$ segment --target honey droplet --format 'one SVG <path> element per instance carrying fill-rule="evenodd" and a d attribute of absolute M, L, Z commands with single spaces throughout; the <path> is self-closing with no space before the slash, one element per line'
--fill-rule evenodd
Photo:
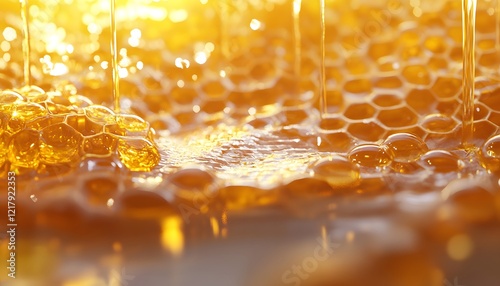
<path fill-rule="evenodd" d="M 29 102 L 33 102 L 38 103 L 42 102 L 48 99 L 48 97 L 44 90 L 39 87 L 32 85 L 28 86 L 24 86 L 24 87 L 20 89 L 20 93 L 24 95 Z"/>
<path fill-rule="evenodd" d="M 392 156 L 385 147 L 380 146 L 375 144 L 367 144 L 365 145 L 361 145 L 354 148 L 350 151 L 348 157 L 350 161 L 361 166 L 368 167 L 385 167 L 391 164 L 393 160 Z"/>
<path fill-rule="evenodd" d="M 406 163 L 414 162 L 420 158 L 424 154 L 428 151 L 428 148 L 425 142 L 424 142 L 418 137 L 412 134 L 406 133 L 397 133 L 392 135 L 391 135 L 384 141 L 384 145 L 388 147 L 388 151 L 392 154 L 395 162 Z"/>
<path fill-rule="evenodd" d="M 314 171 L 314 176 L 322 180 L 324 180 L 333 188 L 346 188 L 358 186 L 360 182 L 360 172 L 357 166 L 346 159 L 341 157 L 336 157 L 332 159 L 325 159 L 318 161 L 312 168 L 313 173 Z"/>
<path fill-rule="evenodd" d="M 457 172 L 462 169 L 463 164 L 459 158 L 455 155 L 447 151 L 441 150 L 432 150 L 423 155 L 419 160 L 419 164 L 425 168 L 427 168 L 439 173 Z"/>
<path fill-rule="evenodd" d="M 453 130 L 457 124 L 457 122 L 451 118 L 445 115 L 441 114 L 432 114 L 427 116 L 423 119 L 422 126 L 425 130 L 429 132 L 440 133 L 444 133 L 449 132 Z"/>
<path fill-rule="evenodd" d="M 485 142 L 479 151 L 479 155 L 481 164 L 485 169 L 494 173 L 498 173 L 500 170 L 500 135 L 496 135 Z"/>

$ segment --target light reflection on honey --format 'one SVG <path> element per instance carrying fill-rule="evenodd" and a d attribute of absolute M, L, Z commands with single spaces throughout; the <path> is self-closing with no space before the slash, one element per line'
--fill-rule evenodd
<path fill-rule="evenodd" d="M 81 228 L 94 232 L 88 216 L 103 224 L 99 228 L 117 230 L 100 238 L 118 240 L 142 235 L 147 246 L 180 258 L 203 237 L 230 239 L 242 230 L 232 229 L 232 215 L 260 210 L 282 212 L 289 218 L 325 219 L 319 230 L 322 248 L 328 248 L 329 231 L 353 214 L 359 214 L 361 223 L 340 227 L 342 239 L 361 249 L 335 256 L 328 262 L 337 269 L 359 266 L 365 252 L 374 265 L 364 268 L 369 275 L 381 270 L 379 278 L 391 285 L 438 285 L 444 275 L 420 249 L 428 246 L 413 239 L 417 236 L 437 245 L 449 260 L 463 261 L 474 255 L 476 245 L 465 232 L 468 226 L 497 223 L 500 216 L 499 174 L 500 154 L 500 87 L 496 67 L 500 64 L 494 1 L 478 2 L 476 54 L 477 64 L 472 134 L 463 134 L 462 127 L 471 114 L 463 114 L 462 79 L 462 22 L 460 1 L 382 1 L 325 1 L 324 40 L 321 32 L 320 1 L 269 0 L 265 1 L 188 0 L 116 1 L 116 13 L 121 112 L 113 112 L 108 1 L 29 1 L 31 37 L 31 74 L 33 86 L 23 88 L 24 76 L 19 2 L 7 0 L 0 21 L 0 175 L 12 170 L 23 180 L 18 207 L 29 210 L 19 220 L 32 221 L 28 226 L 34 234 L 40 229 L 71 234 Z M 344 278 L 356 285 L 366 285 L 366 279 L 350 273 L 332 278 L 324 266 L 307 285 L 340 285 Z M 410 219 L 403 203 L 415 203 L 408 194 L 446 193 L 442 202 L 432 196 L 432 210 L 424 208 Z M 102 279 L 94 271 L 84 272 L 81 278 L 69 279 L 65 285 L 119 284 L 121 278 Z M 478 148 L 477 152 L 461 149 L 463 137 Z M 120 253 L 133 249 L 126 241 L 119 244 Z M 390 213 L 398 215 L 403 223 L 392 217 L 372 218 Z M 380 233 L 393 235 L 387 243 Z M 410 269 L 426 273 L 417 277 Z"/>
<path fill-rule="evenodd" d="M 176 217 L 167 217 L 161 222 L 162 228 L 162 239 L 161 237 L 163 247 L 174 255 L 177 256 L 181 254 L 183 250 L 184 244 L 184 239 L 182 229 L 182 222 L 180 218 Z"/>

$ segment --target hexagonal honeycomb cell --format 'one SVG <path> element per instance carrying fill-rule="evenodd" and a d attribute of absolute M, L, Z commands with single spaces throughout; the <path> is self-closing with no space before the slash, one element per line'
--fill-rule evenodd
<path fill-rule="evenodd" d="M 80 96 L 75 99 L 75 94 L 64 95 L 61 91 L 44 92 L 41 88 L 33 86 L 28 88 L 1 91 L 0 97 L 4 104 L 2 110 L 3 119 L 1 129 L 2 143 L 8 152 L 7 158 L 3 160 L 2 165 L 7 165 L 10 170 L 21 173 L 34 169 L 40 173 L 46 173 L 47 168 L 68 164 L 75 166 L 84 158 L 110 158 L 115 155 L 119 157 L 127 168 L 134 171 L 149 171 L 157 165 L 160 159 L 158 151 L 151 137 L 149 124 L 138 116 L 125 114 L 117 114 L 108 108 L 96 105 L 87 105 L 90 101 Z M 64 103 L 67 108 L 53 109 L 55 102 Z M 74 86 L 63 86 L 63 91 L 72 90 Z M 85 107 L 73 105 L 72 101 L 81 104 Z M 43 167 L 38 171 L 38 165 Z"/>
<path fill-rule="evenodd" d="M 401 108 L 381 110 L 377 118 L 383 124 L 388 127 L 406 127 L 411 126 L 417 123 L 418 119 L 417 115 L 413 111 L 407 107 L 399 107 Z"/>
<path fill-rule="evenodd" d="M 412 83 L 418 85 L 429 85 L 431 82 L 431 77 L 426 67 L 422 65 L 412 65 L 405 67 L 402 72 L 402 74 L 406 80 L 410 83 Z"/>
<path fill-rule="evenodd" d="M 357 79 L 346 82 L 343 88 L 345 92 L 347 92 L 357 94 L 367 94 L 371 92 L 373 87 L 371 81 L 370 81 L 366 79 Z"/>
<path fill-rule="evenodd" d="M 367 103 L 361 103 L 359 104 L 353 104 L 347 107 L 345 111 L 344 112 L 344 116 L 349 119 L 356 120 L 371 118 L 373 117 L 376 111 L 374 107 Z"/>
<path fill-rule="evenodd" d="M 462 80 L 457 78 L 445 77 L 439 77 L 434 84 L 431 89 L 434 94 L 439 98 L 446 99 L 452 98 L 458 95 L 458 91 L 459 92 L 462 85 Z"/>
<path fill-rule="evenodd" d="M 446 42 L 446 39 L 440 36 L 430 36 L 425 39 L 423 44 L 425 48 L 432 52 L 434 54 L 440 54 L 444 53 L 447 49 L 448 46 Z"/>
<path fill-rule="evenodd" d="M 406 98 L 407 104 L 420 114 L 428 114 L 435 110 L 437 104 L 437 100 L 429 90 L 423 89 L 412 89 L 408 94 Z"/>
<path fill-rule="evenodd" d="M 398 95 L 394 94 L 377 94 L 372 100 L 374 104 L 380 107 L 391 107 L 396 106 L 401 104 L 402 100 Z"/>
<path fill-rule="evenodd" d="M 372 142 L 374 142 L 382 138 L 385 134 L 386 130 L 375 122 L 371 121 L 369 122 L 358 122 L 349 124 L 347 131 L 353 136 L 361 140 Z"/>

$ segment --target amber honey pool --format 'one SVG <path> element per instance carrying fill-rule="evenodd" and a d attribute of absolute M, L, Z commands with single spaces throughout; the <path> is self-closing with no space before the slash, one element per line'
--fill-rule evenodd
<path fill-rule="evenodd" d="M 229 285 L 265 285 L 500 286 L 500 42 L 500 4 L 493 0 L 375 0 L 115 0 L 20 0 L 3 0 L 0 4 L 0 199 L 0 252 L 3 263 L 0 285 L 118 285 Z"/>

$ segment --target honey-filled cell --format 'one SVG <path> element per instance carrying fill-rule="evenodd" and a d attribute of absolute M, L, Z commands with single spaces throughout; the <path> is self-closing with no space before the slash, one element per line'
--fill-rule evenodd
<path fill-rule="evenodd" d="M 33 130 L 24 130 L 19 132 L 12 136 L 9 144 L 8 153 L 8 159 L 12 166 L 30 169 L 36 168 L 40 162 L 39 160 L 40 154 L 39 148 L 40 144 L 40 132 Z"/>
<path fill-rule="evenodd" d="M 80 147 L 83 137 L 78 131 L 63 123 L 48 126 L 41 131 L 40 152 L 40 161 L 51 164 L 62 163 L 76 163 L 80 160 L 79 155 Z"/>
<path fill-rule="evenodd" d="M 93 156 L 97 157 L 104 156 L 110 156 L 116 151 L 116 147 L 118 139 L 112 135 L 106 133 L 103 133 L 90 136 L 85 136 L 83 140 L 83 149 L 84 155 L 92 157 Z"/>
<path fill-rule="evenodd" d="M 156 166 L 159 162 L 160 158 L 160 154 L 154 144 L 145 139 L 139 138 L 140 139 L 132 138 L 119 138 L 117 148 L 118 155 L 122 163 L 129 169 L 133 171 L 149 171 Z"/>
<path fill-rule="evenodd" d="M 93 121 L 85 115 L 81 114 L 71 114 L 66 117 L 65 123 L 70 126 L 76 130 L 84 136 L 90 136 L 102 133 L 104 130 L 104 125 Z"/>

